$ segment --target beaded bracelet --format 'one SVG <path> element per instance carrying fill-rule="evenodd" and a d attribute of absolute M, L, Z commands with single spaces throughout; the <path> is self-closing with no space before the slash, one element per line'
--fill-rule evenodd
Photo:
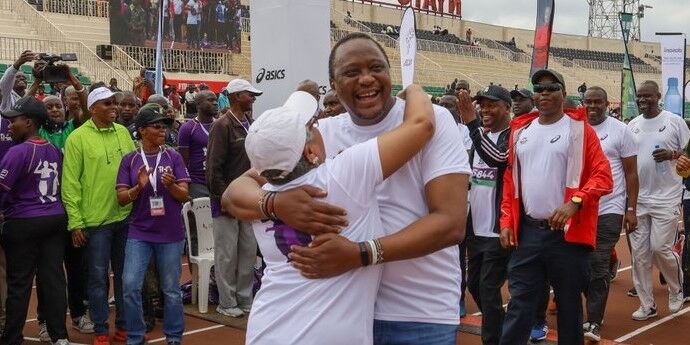
<path fill-rule="evenodd" d="M 384 256 L 383 258 L 384 251 L 379 239 L 374 239 L 373 241 L 375 245 L 377 253 L 376 263 L 383 263 L 384 261 Z"/>

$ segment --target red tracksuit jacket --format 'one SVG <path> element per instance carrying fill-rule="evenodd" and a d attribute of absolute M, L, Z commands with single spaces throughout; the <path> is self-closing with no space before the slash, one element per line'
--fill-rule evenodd
<path fill-rule="evenodd" d="M 613 184 L 611 169 L 607 158 L 602 150 L 598 136 L 592 127 L 588 124 L 585 108 L 565 110 L 566 115 L 570 117 L 571 123 L 566 179 L 565 203 L 575 196 L 582 198 L 582 207 L 568 222 L 566 226 L 565 240 L 569 242 L 584 244 L 594 248 L 596 244 L 597 223 L 600 197 L 612 192 Z M 520 184 L 518 159 L 515 155 L 515 139 L 525 126 L 539 116 L 538 111 L 512 119 L 509 148 L 508 166 L 504 175 L 504 183 L 500 222 L 501 229 L 509 227 L 513 229 L 514 240 L 517 245 L 521 208 L 521 202 L 519 198 Z"/>

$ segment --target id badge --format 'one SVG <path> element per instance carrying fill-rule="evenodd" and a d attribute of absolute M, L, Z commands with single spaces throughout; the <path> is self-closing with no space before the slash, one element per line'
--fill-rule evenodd
<path fill-rule="evenodd" d="M 150 200 L 150 208 L 151 216 L 164 216 L 165 214 L 164 202 L 162 197 L 151 197 Z"/>

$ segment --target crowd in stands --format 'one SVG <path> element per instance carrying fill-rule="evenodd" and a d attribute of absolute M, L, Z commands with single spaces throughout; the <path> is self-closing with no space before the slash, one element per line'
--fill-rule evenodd
<path fill-rule="evenodd" d="M 186 49 L 220 49 L 239 52 L 241 47 L 241 18 L 247 9 L 241 6 L 239 0 L 162 0 L 164 8 L 163 15 L 163 36 L 165 41 L 186 42 Z M 158 16 L 157 7 L 153 7 L 151 2 L 142 0 L 110 0 L 110 18 L 112 27 L 119 29 L 111 31 L 111 42 L 116 44 L 142 46 L 148 41 L 154 41 L 157 33 Z"/>

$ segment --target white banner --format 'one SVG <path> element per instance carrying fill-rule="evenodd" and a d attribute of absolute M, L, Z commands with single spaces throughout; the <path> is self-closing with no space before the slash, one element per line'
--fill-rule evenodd
<path fill-rule="evenodd" d="M 415 63 L 417 47 L 416 36 L 416 23 L 414 11 L 412 7 L 408 7 L 405 11 L 403 15 L 399 33 L 399 41 L 402 83 L 403 89 L 405 88 L 414 82 Z"/>
<path fill-rule="evenodd" d="M 684 104 L 683 98 L 685 59 L 685 38 L 683 34 L 668 34 L 662 33 L 660 34 L 662 66 L 662 100 L 664 105 L 664 109 L 682 116 Z"/>
<path fill-rule="evenodd" d="M 258 97 L 254 105 L 253 115 L 256 119 L 263 111 L 282 105 L 289 95 L 295 91 L 300 81 L 308 79 L 318 82 L 322 96 L 329 89 L 328 62 L 331 44 L 330 39 L 330 1 L 316 0 L 284 0 L 280 1 L 253 1 L 250 7 L 251 27 L 251 49 L 252 77 L 249 81 L 265 94 Z"/>

